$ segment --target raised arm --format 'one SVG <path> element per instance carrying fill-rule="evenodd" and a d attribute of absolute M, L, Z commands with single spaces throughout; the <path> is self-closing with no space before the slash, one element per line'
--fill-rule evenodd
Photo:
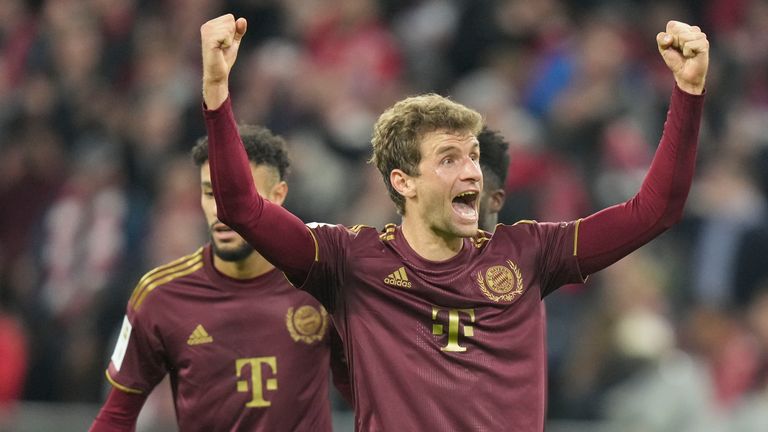
<path fill-rule="evenodd" d="M 212 186 L 216 202 L 218 219 L 239 233 L 265 258 L 283 271 L 294 284 L 300 284 L 304 282 L 315 257 L 315 243 L 309 231 L 300 219 L 281 207 L 264 200 L 257 191 L 252 178 L 249 161 L 238 133 L 229 97 L 228 78 L 248 24 L 244 18 L 235 19 L 233 15 L 228 14 L 206 22 L 201 28 L 201 37 L 203 68 L 203 96 L 206 107 L 204 111 L 209 143 L 209 158 Z"/>
<path fill-rule="evenodd" d="M 601 211 L 582 220 L 577 231 L 576 254 L 582 274 L 586 276 L 600 270 L 617 261 L 657 236 L 679 221 L 682 216 L 685 202 L 693 179 L 699 128 L 703 104 L 703 95 L 708 62 L 709 43 L 699 27 L 670 20 L 665 31 L 657 35 L 658 49 L 675 78 L 676 87 L 672 96 L 662 137 L 650 168 L 637 195 L 628 201 Z"/>

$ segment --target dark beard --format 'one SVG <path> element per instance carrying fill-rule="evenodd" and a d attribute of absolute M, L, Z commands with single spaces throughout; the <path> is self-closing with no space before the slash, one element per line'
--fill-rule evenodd
<path fill-rule="evenodd" d="M 224 261 L 229 262 L 234 262 L 241 261 L 247 258 L 255 251 L 253 247 L 246 242 L 241 246 L 235 249 L 227 250 L 223 251 L 219 250 L 215 242 L 211 240 L 212 249 L 215 255 Z"/>

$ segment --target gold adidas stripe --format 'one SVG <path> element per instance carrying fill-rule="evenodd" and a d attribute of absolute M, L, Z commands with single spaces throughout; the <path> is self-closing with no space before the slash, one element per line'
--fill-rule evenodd
<path fill-rule="evenodd" d="M 394 240 L 394 234 L 396 231 L 396 225 L 392 223 L 389 223 L 384 226 L 384 232 L 380 233 L 379 237 L 381 240 L 388 241 Z"/>
<path fill-rule="evenodd" d="M 577 256 L 578 238 L 579 227 L 582 219 L 580 218 L 575 222 L 574 235 L 574 243 L 573 256 Z"/>
<path fill-rule="evenodd" d="M 202 254 L 196 255 L 181 263 L 154 274 L 152 278 L 147 279 L 142 283 L 139 284 L 135 289 L 129 304 L 130 305 L 136 306 L 140 298 L 144 297 L 144 293 L 147 287 L 151 285 L 156 281 L 161 279 L 170 274 L 172 274 L 195 264 L 202 262 Z"/>
<path fill-rule="evenodd" d="M 117 389 L 126 393 L 135 394 L 141 394 L 144 392 L 141 390 L 135 389 L 124 386 L 120 384 L 113 380 L 108 371 L 109 370 L 105 370 L 105 374 L 110 384 Z"/>
<path fill-rule="evenodd" d="M 316 237 L 315 234 L 311 228 L 307 227 L 313 240 L 315 248 L 315 262 L 319 262 L 319 245 Z"/>
<path fill-rule="evenodd" d="M 183 265 L 187 261 L 196 257 L 197 256 L 202 254 L 203 248 L 201 247 L 195 252 L 168 263 L 155 268 L 144 275 L 139 281 L 134 289 L 129 301 L 129 305 L 135 302 L 141 290 L 142 285 L 149 280 L 149 279 L 159 275 L 159 273 L 165 273 L 172 268 Z"/>
<path fill-rule="evenodd" d="M 401 267 L 398 271 L 398 273 L 400 276 L 402 280 L 408 281 L 408 278 L 406 273 L 404 267 Z"/>
<path fill-rule="evenodd" d="M 137 299 L 134 306 L 134 310 L 138 310 L 144 300 L 151 291 L 158 286 L 171 281 L 174 279 L 185 276 L 194 272 L 203 267 L 204 263 L 200 260 L 191 267 L 169 274 L 163 278 L 157 279 L 146 287 L 142 293 Z"/>
<path fill-rule="evenodd" d="M 514 226 L 520 224 L 535 224 L 538 222 L 535 220 L 519 220 L 512 225 Z"/>

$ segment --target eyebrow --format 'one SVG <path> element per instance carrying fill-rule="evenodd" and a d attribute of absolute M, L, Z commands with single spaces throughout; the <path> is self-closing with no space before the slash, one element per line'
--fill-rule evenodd
<path fill-rule="evenodd" d="M 458 144 L 446 144 L 437 148 L 435 152 L 436 155 L 439 155 L 450 152 L 450 151 L 458 149 L 460 152 L 461 148 Z M 472 147 L 471 150 L 478 150 L 479 152 L 479 143 L 476 141 Z"/>
<path fill-rule="evenodd" d="M 201 186 L 206 187 L 212 187 L 212 183 L 209 181 L 202 181 L 201 184 Z"/>

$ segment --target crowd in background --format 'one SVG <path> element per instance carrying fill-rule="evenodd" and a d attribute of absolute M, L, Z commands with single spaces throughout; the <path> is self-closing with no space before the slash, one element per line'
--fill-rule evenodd
<path fill-rule="evenodd" d="M 369 165 L 371 127 L 380 112 L 406 95 L 436 91 L 478 110 L 510 143 L 511 161 L 501 222 L 573 220 L 634 195 L 656 150 L 674 81 L 657 52 L 655 36 L 670 18 L 700 25 L 711 41 L 711 60 L 696 177 L 683 222 L 668 233 L 580 286 L 568 286 L 547 298 L 551 418 L 606 419 L 636 431 L 768 431 L 768 27 L 768 0 L 647 1 L 473 0 L 1 0 L 0 13 L 0 419 L 13 409 L 13 400 L 101 402 L 105 370 L 127 300 L 138 278 L 146 271 L 192 251 L 207 240 L 200 200 L 199 174 L 187 152 L 205 131 L 201 113 L 200 24 L 227 11 L 248 18 L 248 28 L 233 75 L 232 99 L 239 122 L 265 125 L 287 139 L 293 164 L 286 207 L 306 221 L 382 226 L 399 220 L 375 169 Z"/>

